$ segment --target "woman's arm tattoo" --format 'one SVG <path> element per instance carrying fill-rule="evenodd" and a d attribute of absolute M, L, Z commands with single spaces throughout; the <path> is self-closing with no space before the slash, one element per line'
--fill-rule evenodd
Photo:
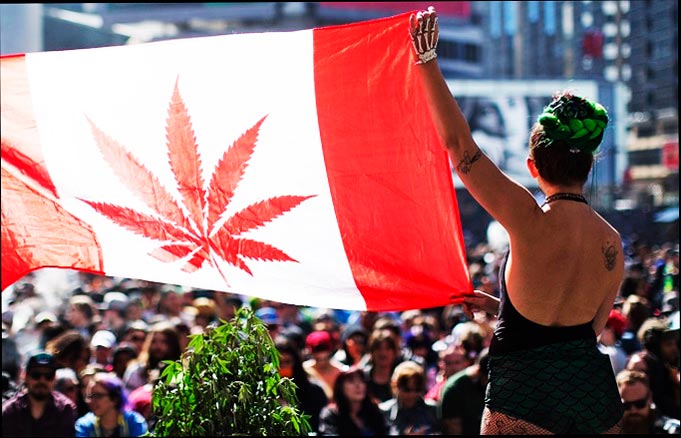
<path fill-rule="evenodd" d="M 479 148 L 474 155 L 470 158 L 468 151 L 464 152 L 464 158 L 460 162 L 456 168 L 463 174 L 468 174 L 471 170 L 472 165 L 482 157 L 482 153 Z"/>
<path fill-rule="evenodd" d="M 615 264 L 618 252 L 614 245 L 609 245 L 602 248 L 604 258 L 605 266 L 608 271 L 612 271 L 615 267 Z"/>

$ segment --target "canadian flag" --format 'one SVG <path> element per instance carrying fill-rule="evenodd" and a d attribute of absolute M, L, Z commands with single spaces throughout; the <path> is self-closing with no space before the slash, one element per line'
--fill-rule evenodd
<path fill-rule="evenodd" d="M 1 59 L 2 185 L 2 290 L 29 272 L 44 267 L 57 267 L 235 293 L 304 306 L 377 311 L 435 307 L 449 304 L 472 290 L 449 159 L 435 133 L 416 69 L 408 33 L 408 13 L 384 19 L 301 31 L 229 35 L 175 40 L 125 46 L 8 56 Z"/>

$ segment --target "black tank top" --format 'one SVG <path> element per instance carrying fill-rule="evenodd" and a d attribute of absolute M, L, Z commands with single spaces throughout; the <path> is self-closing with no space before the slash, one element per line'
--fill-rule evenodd
<path fill-rule="evenodd" d="M 596 339 L 591 322 L 573 326 L 545 326 L 529 320 L 521 315 L 512 304 L 508 295 L 505 280 L 505 269 L 509 254 L 507 253 L 499 269 L 500 304 L 498 318 L 489 349 L 491 355 L 507 353 L 515 351 L 539 347 L 544 345 L 581 339 Z"/>

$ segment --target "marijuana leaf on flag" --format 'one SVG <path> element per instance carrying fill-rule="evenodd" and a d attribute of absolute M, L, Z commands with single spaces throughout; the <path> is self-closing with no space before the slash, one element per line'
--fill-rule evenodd
<path fill-rule="evenodd" d="M 182 98 L 176 81 L 168 112 L 166 132 L 169 162 L 184 203 L 179 205 L 152 172 L 114 140 L 99 129 L 94 122 L 89 121 L 101 152 L 120 180 L 160 217 L 153 217 L 135 210 L 106 203 L 82 199 L 89 205 L 125 229 L 163 243 L 150 254 L 163 262 L 174 262 L 179 259 L 186 259 L 183 270 L 189 272 L 199 269 L 206 261 L 219 271 L 219 266 L 213 257 L 218 257 L 252 275 L 243 258 L 272 261 L 296 261 L 279 249 L 266 243 L 238 236 L 253 228 L 262 226 L 293 208 L 312 196 L 279 196 L 254 203 L 220 223 L 221 216 L 232 198 L 256 145 L 257 135 L 265 116 L 238 138 L 224 154 L 214 170 L 207 191 L 201 174 L 201 161 L 189 113 Z M 221 273 L 228 285 L 228 279 Z"/>

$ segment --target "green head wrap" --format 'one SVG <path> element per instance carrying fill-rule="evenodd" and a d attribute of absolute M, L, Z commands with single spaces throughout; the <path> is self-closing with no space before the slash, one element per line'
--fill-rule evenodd
<path fill-rule="evenodd" d="M 604 130 L 609 120 L 607 112 L 603 106 L 584 98 L 565 93 L 551 101 L 549 105 L 545 107 L 542 114 L 538 118 L 538 123 L 543 127 L 546 137 L 543 146 L 549 147 L 557 140 L 564 140 L 570 147 L 571 152 L 578 152 L 583 151 L 593 153 L 601 143 Z"/>

